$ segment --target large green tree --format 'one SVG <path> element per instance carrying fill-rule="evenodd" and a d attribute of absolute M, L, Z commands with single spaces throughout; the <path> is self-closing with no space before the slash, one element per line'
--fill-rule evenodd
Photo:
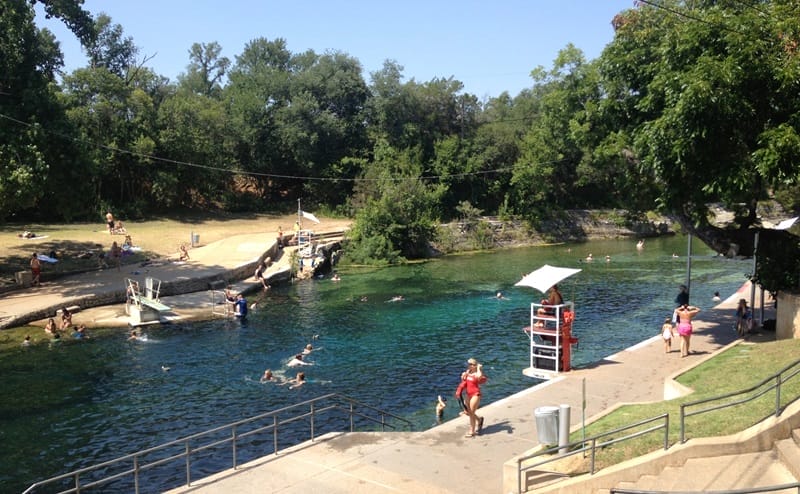
<path fill-rule="evenodd" d="M 28 209 L 41 210 L 40 214 L 51 216 L 56 212 L 70 215 L 76 208 L 60 209 L 66 199 L 62 194 L 45 202 L 41 201 L 55 189 L 52 178 L 66 178 L 68 174 L 64 174 L 65 161 L 75 158 L 76 151 L 72 141 L 65 137 L 71 133 L 58 101 L 55 75 L 62 65 L 62 56 L 57 42 L 50 31 L 37 28 L 34 22 L 36 1 L 8 0 L 0 3 L 0 99 L 0 219 Z M 92 41 L 94 35 L 90 15 L 81 9 L 82 1 L 52 0 L 42 2 L 46 16 L 60 18 L 84 42 Z"/>
<path fill-rule="evenodd" d="M 800 4 L 792 0 L 759 1 L 757 6 L 744 2 L 662 0 L 658 2 L 642 2 L 638 7 L 621 13 L 614 21 L 616 32 L 613 42 L 604 50 L 600 61 L 607 94 L 608 115 L 616 115 L 617 122 L 627 122 L 620 135 L 628 141 L 630 152 L 644 174 L 651 175 L 658 183 L 658 203 L 664 210 L 675 214 L 685 227 L 719 252 L 752 253 L 757 204 L 776 188 L 795 185 L 800 177 L 798 126 L 800 122 L 800 66 L 796 47 L 800 30 Z M 737 228 L 720 230 L 710 224 L 708 205 L 719 201 L 733 209 L 743 205 Z"/>

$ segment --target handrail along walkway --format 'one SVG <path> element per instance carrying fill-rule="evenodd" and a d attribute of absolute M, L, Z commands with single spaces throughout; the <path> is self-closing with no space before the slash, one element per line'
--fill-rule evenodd
<path fill-rule="evenodd" d="M 729 407 L 749 402 L 762 396 L 774 389 L 776 391 L 775 402 L 774 416 L 778 417 L 783 409 L 781 406 L 781 388 L 783 384 L 800 374 L 800 359 L 785 367 L 773 375 L 768 377 L 757 384 L 746 389 L 717 396 L 682 404 L 680 406 L 680 443 L 686 443 L 685 430 L 685 426 L 686 418 Z M 764 386 L 764 389 L 747 398 L 739 399 L 694 411 L 687 411 L 688 408 L 716 401 L 748 394 L 758 390 Z M 765 385 L 772 382 L 770 386 Z M 793 398 L 796 399 L 800 396 Z"/>
<path fill-rule="evenodd" d="M 181 459 L 185 460 L 186 486 L 191 485 L 192 455 L 231 443 L 232 469 L 239 467 L 239 446 L 243 439 L 251 438 L 268 433 L 272 433 L 273 454 L 277 455 L 280 451 L 278 437 L 281 427 L 305 419 L 309 421 L 309 440 L 314 441 L 317 436 L 317 421 L 320 415 L 330 412 L 344 412 L 347 416 L 346 429 L 353 433 L 356 429 L 357 421 L 368 424 L 377 424 L 382 432 L 387 428 L 398 429 L 390 421 L 397 421 L 410 431 L 412 423 L 408 420 L 337 393 L 332 393 L 241 420 L 142 450 L 111 460 L 60 475 L 33 484 L 22 494 L 31 494 L 46 486 L 65 485 L 71 482 L 72 486 L 60 491 L 61 494 L 80 493 L 92 488 L 104 486 L 115 480 L 132 477 L 133 490 L 136 494 L 140 493 L 140 473 L 158 466 Z M 104 473 L 115 467 L 125 469 L 112 474 Z M 160 453 L 161 457 L 147 461 L 146 456 Z M 220 433 L 230 433 L 221 439 L 214 436 Z M 92 478 L 92 473 L 99 473 L 99 478 Z M 90 477 L 86 483 L 82 483 L 85 477 Z M 268 422 L 264 426 L 257 422 Z"/>
<path fill-rule="evenodd" d="M 590 473 L 595 474 L 595 452 L 597 448 L 628 440 L 662 428 L 664 429 L 664 449 L 669 449 L 669 414 L 664 414 L 648 419 L 563 446 L 558 446 L 517 458 L 517 468 L 518 492 L 525 492 L 522 485 L 524 472 L 531 470 L 539 466 L 585 451 L 591 451 L 591 460 Z M 685 443 L 685 421 L 687 417 L 701 414 L 751 401 L 775 389 L 776 395 L 774 416 L 779 416 L 784 407 L 781 407 L 781 385 L 800 374 L 800 359 L 753 386 L 743 390 L 687 403 L 680 405 L 680 443 Z M 687 413 L 686 408 L 745 394 L 758 390 L 769 383 L 773 383 L 749 398 L 737 400 Z M 798 494 L 800 494 L 800 484 L 787 484 L 783 486 L 777 486 L 743 489 L 727 491 L 714 491 L 720 494 L 738 494 L 764 492 L 770 492 L 787 488 L 798 488 Z M 633 434 L 597 444 L 597 439 L 640 426 L 663 419 L 665 424 L 651 427 Z M 539 456 L 552 454 L 563 448 L 571 449 L 579 445 L 584 446 L 564 454 L 555 456 L 534 464 L 523 466 L 523 462 Z M 624 489 L 612 489 L 612 492 L 631 494 L 660 494 L 660 491 L 648 491 Z M 590 442 L 591 446 L 585 446 L 586 442 Z M 799 395 L 790 401 L 798 400 Z"/>

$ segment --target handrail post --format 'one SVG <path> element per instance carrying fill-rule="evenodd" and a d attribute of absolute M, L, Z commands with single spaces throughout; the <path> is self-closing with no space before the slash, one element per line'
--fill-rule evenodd
<path fill-rule="evenodd" d="M 315 403 L 313 400 L 310 405 L 310 427 L 311 441 L 313 442 L 315 438 Z"/>
<path fill-rule="evenodd" d="M 81 474 L 77 473 L 75 475 L 75 487 L 76 493 L 80 494 L 80 475 Z"/>
<path fill-rule="evenodd" d="M 591 442 L 592 444 L 591 448 L 590 465 L 590 471 L 592 475 L 595 473 L 595 467 L 596 445 L 596 438 L 592 438 Z"/>
<path fill-rule="evenodd" d="M 235 470 L 237 467 L 237 428 L 235 424 L 232 427 L 232 468 Z"/>
<path fill-rule="evenodd" d="M 191 464 L 190 455 L 190 445 L 188 439 L 185 443 L 185 452 L 186 458 L 185 462 L 186 466 L 186 485 L 189 486 L 191 482 L 191 477 L 190 468 Z"/>
<path fill-rule="evenodd" d="M 354 432 L 354 405 L 352 401 L 350 403 L 349 412 L 350 428 L 350 432 Z"/>
<path fill-rule="evenodd" d="M 273 416 L 273 442 L 274 454 L 277 455 L 278 453 L 278 427 L 277 414 Z"/>
<path fill-rule="evenodd" d="M 681 444 L 685 443 L 685 405 L 681 403 L 680 408 L 680 442 Z"/>
<path fill-rule="evenodd" d="M 664 450 L 667 450 L 669 447 L 669 414 L 665 414 L 665 422 L 664 443 Z"/>
<path fill-rule="evenodd" d="M 781 400 L 781 385 L 782 381 L 780 373 L 775 376 L 776 380 L 776 402 L 775 417 L 779 417 L 781 406 L 780 407 Z"/>
<path fill-rule="evenodd" d="M 517 493 L 522 493 L 522 461 L 519 459 L 517 459 L 517 480 L 518 484 Z"/>
<path fill-rule="evenodd" d="M 137 455 L 133 457 L 134 469 L 134 490 L 135 494 L 138 494 L 140 489 L 139 482 L 139 466 L 138 455 Z"/>

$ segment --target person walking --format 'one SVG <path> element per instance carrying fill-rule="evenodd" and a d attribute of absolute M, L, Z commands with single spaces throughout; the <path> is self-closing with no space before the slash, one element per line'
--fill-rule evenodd
<path fill-rule="evenodd" d="M 41 266 L 41 262 L 38 258 L 37 253 L 33 253 L 30 263 L 32 274 L 32 286 L 40 286 Z"/>
<path fill-rule="evenodd" d="M 690 354 L 690 342 L 693 330 L 692 325 L 692 320 L 695 315 L 701 311 L 698 307 L 690 306 L 687 303 L 675 310 L 675 312 L 679 321 L 678 326 L 678 333 L 681 339 L 681 356 L 684 357 Z"/>
<path fill-rule="evenodd" d="M 661 327 L 661 335 L 664 341 L 665 353 L 671 353 L 671 345 L 672 339 L 674 335 L 674 330 L 673 325 L 670 318 L 666 317 Z"/>
<path fill-rule="evenodd" d="M 689 294 L 688 289 L 686 285 L 680 285 L 678 294 L 675 299 L 675 307 L 678 308 L 689 304 Z M 677 324 L 677 309 L 673 314 L 672 324 Z"/>
<path fill-rule="evenodd" d="M 467 393 L 467 398 L 465 411 L 469 417 L 470 423 L 470 430 L 464 437 L 471 438 L 482 431 L 484 423 L 484 417 L 477 416 L 477 411 L 480 405 L 481 397 L 480 385 L 489 380 L 482 370 L 482 365 L 475 358 L 471 358 L 467 361 L 468 365 L 468 369 L 461 374 L 461 382 L 454 393 L 457 399 L 465 389 Z"/>

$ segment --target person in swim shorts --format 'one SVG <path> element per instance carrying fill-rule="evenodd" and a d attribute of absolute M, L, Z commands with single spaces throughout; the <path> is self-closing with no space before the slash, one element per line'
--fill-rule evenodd
<path fill-rule="evenodd" d="M 484 421 L 484 417 L 480 417 L 476 414 L 480 404 L 481 396 L 480 385 L 486 382 L 488 378 L 482 371 L 482 365 L 473 358 L 468 359 L 468 369 L 462 373 L 462 380 L 455 392 L 457 399 L 465 389 L 467 393 L 466 410 L 470 420 L 470 431 L 464 436 L 471 438 L 482 431 Z"/>
<path fill-rule="evenodd" d="M 676 311 L 678 322 L 678 333 L 681 339 L 681 356 L 684 357 L 690 354 L 690 341 L 693 330 L 692 325 L 692 319 L 701 310 L 697 307 L 691 306 L 687 304 L 682 304 Z"/>

